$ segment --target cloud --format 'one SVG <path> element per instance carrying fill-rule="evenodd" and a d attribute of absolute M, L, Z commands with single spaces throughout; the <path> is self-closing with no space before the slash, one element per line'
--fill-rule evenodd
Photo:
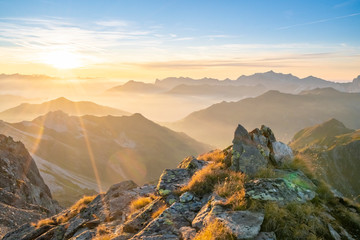
<path fill-rule="evenodd" d="M 129 23 L 125 21 L 111 20 L 113 21 L 100 21 L 94 22 L 98 25 L 108 27 L 124 27 L 129 26 Z"/>
<path fill-rule="evenodd" d="M 336 17 L 332 18 L 322 19 L 315 21 L 303 23 L 287 26 L 281 27 L 276 30 L 283 30 L 292 28 L 302 26 L 311 25 L 321 23 L 332 21 L 340 19 L 348 18 L 353 17 L 360 15 L 360 12 L 356 13 L 355 13 L 347 15 Z"/>

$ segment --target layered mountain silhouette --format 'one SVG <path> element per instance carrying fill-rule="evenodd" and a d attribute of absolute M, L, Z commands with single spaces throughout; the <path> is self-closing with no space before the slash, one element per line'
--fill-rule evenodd
<path fill-rule="evenodd" d="M 360 93 L 347 93 L 338 91 L 332 88 L 322 88 L 302 92 L 299 94 L 288 94 L 277 91 L 270 91 L 257 97 L 244 99 L 236 102 L 223 102 L 213 105 L 208 108 L 192 113 L 183 119 L 175 123 L 165 124 L 169 127 L 177 131 L 181 131 L 198 140 L 217 146 L 225 147 L 231 137 L 232 130 L 239 120 L 248 128 L 253 128 L 262 123 L 272 126 L 273 130 L 281 141 L 288 142 L 296 132 L 305 127 L 320 123 L 328 119 L 333 118 L 338 119 L 348 126 L 355 129 L 360 128 L 360 121 L 358 121 L 360 114 Z"/>
<path fill-rule="evenodd" d="M 360 170 L 360 130 L 347 129 L 343 123 L 335 119 L 331 119 L 323 123 L 303 129 L 296 134 L 290 144 L 291 147 L 299 153 L 303 158 L 308 160 L 307 162 L 311 168 L 319 177 L 323 179 L 344 195 L 355 200 L 360 201 L 360 179 L 357 177 Z"/>
<path fill-rule="evenodd" d="M 291 74 L 287 74 L 277 73 L 272 71 L 261 73 L 256 73 L 252 75 L 243 75 L 235 80 L 226 79 L 222 80 L 211 78 L 194 79 L 186 77 L 169 77 L 161 80 L 157 79 L 154 84 L 130 81 L 122 85 L 112 88 L 107 92 L 132 92 L 155 93 L 165 92 L 169 94 L 187 94 L 212 95 L 216 96 L 229 94 L 230 95 L 234 94 L 234 88 L 228 87 L 230 86 L 247 89 L 247 94 L 244 94 L 241 89 L 238 93 L 238 97 L 240 98 L 244 96 L 256 96 L 268 90 L 277 90 L 281 92 L 296 94 L 306 90 L 311 90 L 317 88 L 328 88 L 330 87 L 343 92 L 360 92 L 360 76 L 347 83 L 339 83 L 318 78 L 313 76 L 309 76 L 304 78 L 300 78 Z"/>
<path fill-rule="evenodd" d="M 0 132 L 23 142 L 32 154 L 55 197 L 63 204 L 70 204 L 82 194 L 100 190 L 98 185 L 105 189 L 112 184 L 125 179 L 131 179 L 141 184 L 155 179 L 160 175 L 163 168 L 172 167 L 176 165 L 178 159 L 190 154 L 198 154 L 209 149 L 209 147 L 192 139 L 184 134 L 178 133 L 158 125 L 139 114 L 119 117 L 113 116 L 98 117 L 89 115 L 80 117 L 72 116 L 60 111 L 56 111 L 37 118 L 32 121 L 26 121 L 12 124 L 4 122 L 0 122 Z"/>
<path fill-rule="evenodd" d="M 130 113 L 117 109 L 105 106 L 99 105 L 95 103 L 88 101 L 81 101 L 77 102 L 71 101 L 63 97 L 61 97 L 56 99 L 39 104 L 34 104 L 24 103 L 17 106 L 4 111 L 0 113 L 0 119 L 5 121 L 12 122 L 17 122 L 25 120 L 31 120 L 50 111 L 55 111 L 60 110 L 68 114 L 77 116 L 86 115 L 104 116 L 109 115 L 121 116 L 125 115 L 129 115 Z"/>

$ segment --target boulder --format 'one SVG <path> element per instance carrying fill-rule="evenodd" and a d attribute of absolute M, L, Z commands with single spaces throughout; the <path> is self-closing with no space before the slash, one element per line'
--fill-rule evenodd
<path fill-rule="evenodd" d="M 185 158 L 177 167 L 177 168 L 188 169 L 191 173 L 192 174 L 204 167 L 204 166 L 208 164 L 208 162 L 201 160 L 199 160 L 192 156 Z"/>
<path fill-rule="evenodd" d="M 179 189 L 184 186 L 188 183 L 191 177 L 191 173 L 186 169 L 176 168 L 178 169 L 168 169 L 164 170 L 161 176 L 160 176 L 157 188 L 158 193 L 162 196 L 168 195 L 174 191 Z"/>
<path fill-rule="evenodd" d="M 272 142 L 272 149 L 271 158 L 274 163 L 278 166 L 282 166 L 284 163 L 288 163 L 292 161 L 293 159 L 294 158 L 292 149 L 287 145 L 281 142 L 280 142 L 274 141 L 276 142 Z"/>
<path fill-rule="evenodd" d="M 276 178 L 272 179 L 259 179 L 253 180 L 246 184 L 245 185 L 246 192 L 246 196 L 253 199 L 269 201 L 275 201 L 281 204 L 285 204 L 290 202 L 294 202 L 303 203 L 307 201 L 312 200 L 315 196 L 315 192 L 312 190 L 298 185 L 284 178 Z"/>
<path fill-rule="evenodd" d="M 177 202 L 173 204 L 168 208 L 161 213 L 157 218 L 152 221 L 143 229 L 131 239 L 167 239 L 165 238 L 156 238 L 156 236 L 161 236 L 170 235 L 176 238 L 173 239 L 180 239 L 181 233 L 180 229 L 183 227 L 191 227 L 190 224 L 191 223 L 202 206 L 201 202 L 193 201 L 186 203 L 181 203 Z"/>
<path fill-rule="evenodd" d="M 243 126 L 238 125 L 234 135 L 232 156 L 231 161 L 231 169 L 235 171 L 241 171 L 249 175 L 253 175 L 262 168 L 266 167 L 268 162 L 257 147 L 249 134 Z"/>

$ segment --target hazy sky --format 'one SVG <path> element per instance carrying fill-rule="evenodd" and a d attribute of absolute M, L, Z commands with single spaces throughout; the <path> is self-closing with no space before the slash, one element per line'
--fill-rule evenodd
<path fill-rule="evenodd" d="M 73 1 L 69 0 L 54 1 L 48 0 L 0 0 L 0 73 L 46 74 L 51 76 L 68 77 L 72 76 L 135 79 L 151 81 L 169 76 L 236 78 L 240 75 L 271 70 L 286 73 L 292 73 L 300 77 L 313 75 L 331 80 L 349 81 L 360 74 L 360 0 L 336 1 L 325 0 L 311 1 L 289 1 L 281 0 L 244 1 L 208 0 L 204 1 L 184 0 L 127 0 L 104 0 L 100 1 L 82 0 Z"/>

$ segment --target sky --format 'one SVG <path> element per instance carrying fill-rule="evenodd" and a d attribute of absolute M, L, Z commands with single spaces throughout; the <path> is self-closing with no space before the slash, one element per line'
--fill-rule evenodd
<path fill-rule="evenodd" d="M 0 0 L 0 73 L 41 74 L 57 77 L 68 78 L 76 77 L 87 78 L 131 79 L 151 82 L 158 78 L 186 76 L 195 78 L 210 77 L 222 79 L 228 78 L 235 79 L 243 74 L 247 75 L 271 70 L 303 77 L 311 75 L 334 81 L 350 81 L 360 74 L 360 0 L 333 1 L 329 0 L 308 1 L 262 0 L 257 1 L 197 0 L 97 0 L 58 1 L 42 0 Z"/>

